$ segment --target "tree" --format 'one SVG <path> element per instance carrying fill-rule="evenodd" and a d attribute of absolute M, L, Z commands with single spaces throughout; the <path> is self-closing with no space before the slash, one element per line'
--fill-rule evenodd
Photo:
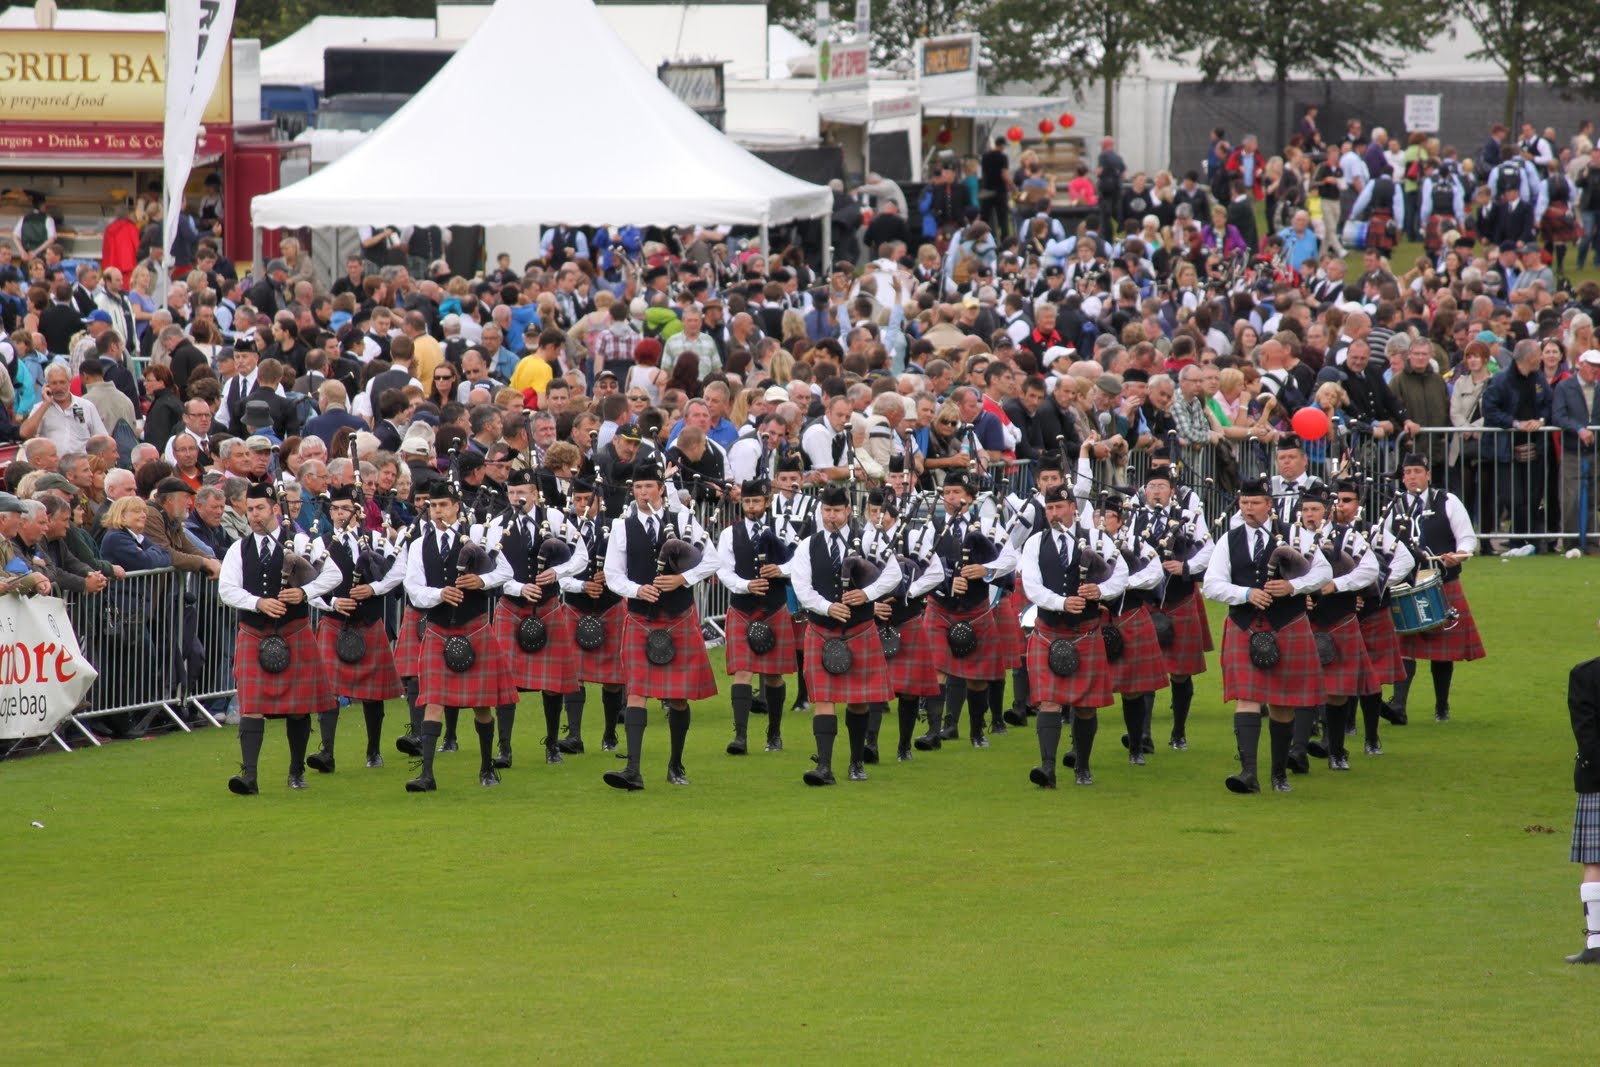
<path fill-rule="evenodd" d="M 1197 51 L 1196 62 L 1206 82 L 1230 75 L 1254 77 L 1264 65 L 1276 90 L 1275 143 L 1282 145 L 1287 138 L 1287 82 L 1292 72 L 1331 79 L 1359 74 L 1392 73 L 1409 53 L 1419 50 L 1448 24 L 1447 10 L 1395 0 L 1348 0 L 1333 7 L 1305 4 L 1258 4 L 1250 0 L 1182 0 L 1177 6 L 1184 24 L 1190 28 L 1185 45 Z"/>
<path fill-rule="evenodd" d="M 941 36 L 973 31 L 986 4 L 980 0 L 877 0 L 872 11 L 872 60 L 875 66 L 893 69 L 899 64 L 914 63 L 915 42 L 920 38 Z M 794 32 L 805 41 L 814 42 L 816 38 L 815 3 L 811 0 L 771 0 L 768 5 L 769 18 Z M 851 0 L 833 0 L 829 7 L 834 26 L 831 36 L 837 41 L 853 35 L 855 5 Z"/>
<path fill-rule="evenodd" d="M 994 62 L 989 76 L 996 82 L 1042 82 L 1046 91 L 1053 91 L 1065 83 L 1081 92 L 1088 84 L 1099 83 L 1104 87 L 1103 120 L 1105 134 L 1113 133 L 1116 85 L 1138 64 L 1142 50 L 1162 51 L 1182 29 L 1171 5 L 1154 0 L 998 0 L 977 21 Z"/>
<path fill-rule="evenodd" d="M 259 38 L 264 48 L 275 43 L 297 30 L 316 15 L 331 14 L 358 16 L 399 16 L 432 18 L 435 14 L 435 0 L 236 0 L 233 34 L 235 38 Z M 91 8 L 99 10 L 143 12 L 154 6 L 149 0 L 57 0 L 60 8 Z"/>
<path fill-rule="evenodd" d="M 1558 0 L 1463 0 L 1459 10 L 1484 43 L 1467 58 L 1490 61 L 1504 73 L 1507 81 L 1503 120 L 1507 126 L 1515 126 L 1523 81 L 1530 75 L 1561 91 L 1575 90 L 1592 96 L 1600 85 L 1600 54 L 1595 43 L 1600 40 L 1600 8 L 1592 4 L 1571 4 Z"/>

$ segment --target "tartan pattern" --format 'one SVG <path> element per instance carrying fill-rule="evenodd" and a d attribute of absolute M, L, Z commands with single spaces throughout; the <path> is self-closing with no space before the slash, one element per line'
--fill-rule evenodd
<path fill-rule="evenodd" d="M 1181 600 L 1167 603 L 1165 611 L 1172 619 L 1174 631 L 1173 638 L 1168 647 L 1160 649 L 1168 674 L 1193 675 L 1204 673 L 1207 669 L 1206 652 L 1210 646 L 1209 631 L 1201 596 L 1193 592 Z"/>
<path fill-rule="evenodd" d="M 603 612 L 594 613 L 605 622 L 605 636 L 601 646 L 593 650 L 586 650 L 576 647 L 576 624 L 582 613 L 574 616 L 574 645 L 578 661 L 577 670 L 580 682 L 607 685 L 622 685 L 626 680 L 622 659 L 622 636 L 627 614 L 625 602 L 619 602 Z"/>
<path fill-rule="evenodd" d="M 1114 696 L 1111 668 L 1106 659 L 1098 619 L 1069 628 L 1055 628 L 1037 619 L 1029 645 L 1028 660 L 1030 699 L 1036 703 L 1054 703 L 1064 707 L 1106 707 L 1112 704 Z M 1049 647 L 1055 639 L 1075 640 L 1079 658 L 1078 670 L 1069 677 L 1060 677 L 1049 667 Z"/>
<path fill-rule="evenodd" d="M 832 630 L 814 624 L 808 628 L 805 649 L 805 677 L 809 701 L 813 703 L 855 704 L 890 700 L 894 696 L 875 621 L 844 630 Z M 823 642 L 832 638 L 844 639 L 849 646 L 853 657 L 851 669 L 843 674 L 830 674 L 822 665 Z"/>
<path fill-rule="evenodd" d="M 575 635 L 576 617 L 572 609 L 556 599 L 541 602 L 539 616 L 547 630 L 546 646 L 537 653 L 525 653 L 516 642 L 516 631 L 521 621 L 534 613 L 534 608 L 508 598 L 501 598 L 495 609 L 493 632 L 499 655 L 505 658 L 513 682 L 518 691 L 568 693 L 579 689 L 578 663 L 583 651 L 577 648 Z"/>
<path fill-rule="evenodd" d="M 1213 634 L 1210 626 L 1206 604 L 1204 597 L 1197 592 L 1192 596 L 1200 623 L 1203 642 L 1203 648 L 1205 652 L 1215 651 L 1215 644 Z"/>
<path fill-rule="evenodd" d="M 1573 828 L 1570 862 L 1589 864 L 1600 863 L 1600 793 L 1579 793 L 1577 799 Z"/>
<path fill-rule="evenodd" d="M 751 615 L 730 606 L 724 619 L 726 672 L 730 675 L 742 670 L 758 674 L 791 675 L 798 671 L 797 654 L 801 646 L 791 616 L 784 606 L 769 613 Z M 772 629 L 775 641 L 774 647 L 765 654 L 757 654 L 750 649 L 746 635 L 747 627 L 752 618 L 766 622 Z"/>
<path fill-rule="evenodd" d="M 1384 685 L 1404 680 L 1405 674 L 1398 636 L 1387 609 L 1360 618 L 1359 623 L 1366 652 L 1366 668 L 1360 680 L 1357 696 L 1378 692 Z"/>
<path fill-rule="evenodd" d="M 1276 631 L 1280 654 L 1279 663 L 1268 672 L 1256 668 L 1249 658 L 1249 635 L 1230 619 L 1225 622 L 1221 666 L 1223 678 L 1223 701 L 1228 702 L 1242 700 L 1288 708 L 1319 706 L 1325 703 L 1326 692 L 1322 680 L 1323 669 L 1317 656 L 1313 632 L 1305 616 L 1300 616 Z"/>
<path fill-rule="evenodd" d="M 1445 582 L 1443 587 L 1448 607 L 1456 609 L 1459 614 L 1457 623 L 1419 634 L 1398 635 L 1402 655 L 1406 658 L 1419 660 L 1460 662 L 1485 658 L 1486 652 L 1460 583 L 1457 579 Z"/>
<path fill-rule="evenodd" d="M 419 654 L 419 703 L 463 708 L 487 708 L 518 701 L 517 690 L 510 671 L 509 658 L 496 640 L 490 621 L 485 617 L 457 626 L 428 625 L 421 642 Z M 446 638 L 456 634 L 467 636 L 472 640 L 477 656 L 474 666 L 465 672 L 456 672 L 446 667 L 443 657 Z"/>
<path fill-rule="evenodd" d="M 937 677 L 937 666 L 932 641 L 924 615 L 918 615 L 899 627 L 901 650 L 895 657 L 887 658 L 889 686 L 897 696 L 937 696 L 941 690 Z"/>
<path fill-rule="evenodd" d="M 1109 664 L 1114 692 L 1125 695 L 1134 695 L 1167 688 L 1169 683 L 1166 661 L 1158 642 L 1146 605 L 1141 604 L 1135 609 L 1113 617 L 1122 634 L 1124 645 L 1122 657 L 1116 662 Z"/>
<path fill-rule="evenodd" d="M 421 613 L 407 601 L 403 606 L 396 644 L 394 650 L 394 660 L 402 678 L 419 676 L 418 666 L 421 648 L 421 639 L 417 631 L 418 623 Z"/>
<path fill-rule="evenodd" d="M 1374 690 L 1364 690 L 1360 687 L 1374 676 L 1367 661 L 1365 644 L 1358 619 L 1353 614 L 1330 626 L 1322 626 L 1312 623 L 1313 632 L 1329 632 L 1334 639 L 1338 657 L 1335 663 L 1323 668 L 1324 685 L 1327 696 L 1353 696 Z"/>
<path fill-rule="evenodd" d="M 925 611 L 926 626 L 937 671 L 947 676 L 971 680 L 993 681 L 1003 678 L 1006 670 L 1005 643 L 999 636 L 992 609 L 984 605 L 966 612 L 950 612 L 930 602 Z M 950 652 L 946 635 L 955 621 L 967 621 L 977 635 L 978 647 L 972 654 L 959 659 Z"/>
<path fill-rule="evenodd" d="M 622 628 L 622 655 L 628 695 L 659 699 L 700 700 L 715 696 L 718 690 L 701 631 L 698 612 L 692 609 L 674 619 L 654 621 L 629 613 Z M 676 648 L 676 655 L 672 663 L 662 666 L 653 665 L 646 656 L 646 644 L 649 632 L 663 627 L 671 632 Z"/>
<path fill-rule="evenodd" d="M 1025 663 L 1027 652 L 1027 637 L 1021 627 L 1020 612 L 1026 608 L 1027 603 L 1021 592 L 1019 580 L 1019 588 L 1003 595 L 995 605 L 993 611 L 998 638 L 1004 643 L 1005 651 L 1003 661 L 1006 667 L 1015 668 Z"/>
<path fill-rule="evenodd" d="M 278 632 L 290 646 L 290 668 L 278 674 L 270 674 L 260 668 L 257 651 L 260 639 L 273 631 L 257 631 L 241 624 L 236 637 L 234 673 L 241 715 L 275 717 L 333 710 L 337 705 L 337 695 L 331 685 L 332 677 L 325 668 L 315 634 L 307 618 L 285 624 Z"/>
<path fill-rule="evenodd" d="M 324 615 L 319 624 L 318 634 L 323 663 L 331 673 L 334 693 L 355 700 L 387 700 L 399 697 L 402 692 L 401 680 L 382 620 L 366 626 L 348 623 L 332 615 Z M 360 662 L 349 665 L 338 658 L 336 647 L 339 634 L 349 626 L 364 632 L 368 652 Z"/>

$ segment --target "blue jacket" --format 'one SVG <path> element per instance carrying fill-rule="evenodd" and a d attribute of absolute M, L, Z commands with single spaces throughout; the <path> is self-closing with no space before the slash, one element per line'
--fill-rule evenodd
<path fill-rule="evenodd" d="M 1485 388 L 1482 399 L 1484 426 L 1509 431 L 1515 422 L 1518 403 L 1518 391 L 1512 376 L 1519 374 L 1513 362 L 1503 371 L 1494 376 Z M 1548 425 L 1552 420 L 1552 391 L 1536 373 L 1531 378 L 1535 394 L 1533 417 L 1545 420 Z M 1494 435 L 1496 459 L 1501 462 L 1509 462 L 1512 457 L 1512 433 L 1498 433 Z"/>

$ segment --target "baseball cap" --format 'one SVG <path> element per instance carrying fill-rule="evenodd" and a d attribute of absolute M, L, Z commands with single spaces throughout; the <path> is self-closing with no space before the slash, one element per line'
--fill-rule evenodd
<path fill-rule="evenodd" d="M 1043 366 L 1048 368 L 1057 360 L 1065 357 L 1070 358 L 1074 353 L 1074 348 L 1057 345 L 1047 348 L 1043 354 L 1042 359 Z"/>
<path fill-rule="evenodd" d="M 110 324 L 114 323 L 112 317 L 107 311 L 101 309 L 96 309 L 87 316 L 85 320 L 87 322 Z"/>
<path fill-rule="evenodd" d="M 270 439 L 262 435 L 250 435 L 245 442 L 246 448 L 252 451 L 270 451 L 275 447 Z"/>
<path fill-rule="evenodd" d="M 429 454 L 430 447 L 425 439 L 415 436 L 406 438 L 400 445 L 399 450 L 400 454 L 407 455 L 425 456 Z"/>
<path fill-rule="evenodd" d="M 774 385 L 768 387 L 763 395 L 763 399 L 769 403 L 781 403 L 786 402 L 789 398 L 788 392 L 781 386 Z"/>
<path fill-rule="evenodd" d="M 1583 353 L 1579 358 L 1579 362 L 1592 365 L 1600 365 L 1600 350 L 1594 349 L 1589 349 Z"/>
<path fill-rule="evenodd" d="M 635 422 L 630 424 L 618 430 L 615 435 L 618 438 L 637 442 L 642 440 L 642 435 L 639 427 Z"/>
<path fill-rule="evenodd" d="M 286 262 L 280 258 L 275 258 L 267 262 L 265 273 L 270 274 L 276 271 L 283 271 L 287 273 L 288 269 Z"/>

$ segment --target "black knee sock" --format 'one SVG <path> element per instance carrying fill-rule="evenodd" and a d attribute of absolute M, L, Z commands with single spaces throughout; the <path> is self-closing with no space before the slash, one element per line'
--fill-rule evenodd
<path fill-rule="evenodd" d="M 580 741 L 582 737 L 582 723 L 586 699 L 585 689 L 581 685 L 576 691 L 562 695 L 562 701 L 567 720 L 565 736 L 570 739 Z"/>
<path fill-rule="evenodd" d="M 1450 690 L 1453 674 L 1454 663 L 1449 661 L 1432 661 L 1430 667 L 1434 686 L 1436 711 L 1448 711 Z"/>
<path fill-rule="evenodd" d="M 371 756 L 380 753 L 381 731 L 385 716 L 385 706 L 382 700 L 364 700 L 363 705 L 363 711 L 367 734 L 367 754 Z"/>
<path fill-rule="evenodd" d="M 681 767 L 684 746 L 690 723 L 690 709 L 686 706 L 682 708 L 670 708 L 667 714 L 670 738 L 670 749 L 669 766 Z"/>
<path fill-rule="evenodd" d="M 241 717 L 239 727 L 239 741 L 241 753 L 241 773 L 244 778 L 252 780 L 256 777 L 258 761 L 264 738 L 264 720 L 259 717 Z"/>
<path fill-rule="evenodd" d="M 868 728 L 868 714 L 851 711 L 844 715 L 849 742 L 851 763 L 862 763 Z"/>
<path fill-rule="evenodd" d="M 404 678 L 402 681 L 403 693 L 408 704 L 408 712 L 410 729 L 409 734 L 414 737 L 420 736 L 424 713 L 424 708 L 419 702 L 419 684 L 417 678 Z"/>
<path fill-rule="evenodd" d="M 1379 743 L 1379 727 L 1383 699 L 1381 691 L 1376 693 L 1364 694 L 1359 697 L 1364 727 L 1364 739 L 1366 744 L 1373 745 Z"/>
<path fill-rule="evenodd" d="M 457 735 L 460 711 L 459 707 L 446 706 L 443 711 L 443 719 L 444 727 L 443 736 L 446 741 L 457 741 Z"/>
<path fill-rule="evenodd" d="M 916 726 L 918 711 L 918 698 L 914 697 L 900 696 L 898 702 L 898 716 L 899 734 L 897 751 L 905 752 L 910 749 Z"/>
<path fill-rule="evenodd" d="M 751 684 L 733 684 L 730 692 L 733 715 L 735 738 L 746 739 L 753 693 Z"/>
<path fill-rule="evenodd" d="M 1389 702 L 1395 709 L 1402 711 L 1406 709 L 1409 691 L 1417 669 L 1417 662 L 1413 659 L 1403 659 L 1402 663 L 1405 670 L 1405 678 L 1394 683 L 1392 696 Z"/>
<path fill-rule="evenodd" d="M 1036 727 L 1042 767 L 1049 774 L 1055 774 L 1056 759 L 1062 727 L 1062 713 L 1041 711 L 1036 718 Z"/>
<path fill-rule="evenodd" d="M 941 692 L 937 695 L 926 698 L 926 711 L 930 734 L 937 736 L 942 728 L 943 715 L 950 684 L 948 681 L 941 686 Z"/>
<path fill-rule="evenodd" d="M 781 680 L 775 684 L 763 686 L 763 694 L 767 707 L 768 722 L 767 727 L 768 738 L 780 737 L 783 716 L 786 708 L 787 685 Z"/>
<path fill-rule="evenodd" d="M 474 719 L 474 723 L 480 747 L 480 773 L 491 769 L 495 739 L 495 722 L 492 718 L 485 721 Z"/>
<path fill-rule="evenodd" d="M 1234 718 L 1234 727 L 1236 735 L 1242 775 L 1246 777 L 1255 777 L 1258 773 L 1258 757 L 1261 728 L 1261 718 L 1258 712 L 1236 712 Z"/>
<path fill-rule="evenodd" d="M 941 729 L 959 729 L 959 723 L 963 707 L 967 699 L 968 689 L 967 683 L 964 679 L 950 678 L 945 685 L 945 694 L 944 713 Z M 930 722 L 932 717 L 930 708 Z"/>
<path fill-rule="evenodd" d="M 543 692 L 542 699 L 546 731 L 544 743 L 547 749 L 555 747 L 558 739 L 563 703 L 562 695 L 558 693 Z"/>
<path fill-rule="evenodd" d="M 883 716 L 888 712 L 888 706 L 886 702 L 874 702 L 869 705 L 865 717 L 865 736 L 869 745 L 875 749 L 878 747 L 878 742 Z"/>
<path fill-rule="evenodd" d="M 290 751 L 289 773 L 301 774 L 304 770 L 304 762 L 311 731 L 310 715 L 296 715 L 286 718 L 286 734 Z"/>
<path fill-rule="evenodd" d="M 967 692 L 967 703 L 970 733 L 973 739 L 980 737 L 984 731 L 987 710 L 989 706 L 990 687 L 981 684 L 975 689 L 969 685 Z"/>
<path fill-rule="evenodd" d="M 420 725 L 421 751 L 421 776 L 431 778 L 433 774 L 433 764 L 441 731 L 441 722 L 431 720 L 424 720 Z"/>
<path fill-rule="evenodd" d="M 804 668 L 805 658 L 803 654 L 797 654 L 796 661 L 797 666 L 796 673 L 797 680 L 794 704 L 797 706 L 808 703 L 808 690 Z"/>
<path fill-rule="evenodd" d="M 323 712 L 318 715 L 321 750 L 330 754 L 333 754 L 339 715 L 339 708 Z"/>
<path fill-rule="evenodd" d="M 1337 756 L 1345 754 L 1345 732 L 1346 712 L 1349 705 L 1344 701 L 1326 704 L 1325 713 L 1327 726 L 1325 739 L 1330 755 Z"/>
<path fill-rule="evenodd" d="M 1012 671 L 1013 704 L 1014 708 L 1025 712 L 1030 705 L 1031 693 L 1031 685 L 1027 667 L 1023 665 L 1016 668 Z"/>
<path fill-rule="evenodd" d="M 1076 755 L 1076 769 L 1080 772 L 1087 771 L 1098 726 L 1098 716 L 1080 717 L 1074 714 L 1071 731 L 1074 751 Z"/>
<path fill-rule="evenodd" d="M 1186 725 L 1194 694 L 1194 684 L 1192 678 L 1186 678 L 1181 681 L 1173 681 L 1171 687 L 1173 720 L 1172 737 L 1186 737 Z"/>
<path fill-rule="evenodd" d="M 622 717 L 625 700 L 625 693 L 621 690 L 610 690 L 602 689 L 601 698 L 604 721 L 604 728 L 603 737 L 616 741 L 616 728 Z"/>
<path fill-rule="evenodd" d="M 499 747 L 503 750 L 510 750 L 513 731 L 518 706 L 516 702 L 496 706 L 496 716 Z"/>
<path fill-rule="evenodd" d="M 1567 244 L 1557 244 L 1553 251 L 1555 262 L 1556 273 L 1558 276 L 1564 273 L 1564 267 L 1567 251 Z"/>
<path fill-rule="evenodd" d="M 1155 692 L 1151 691 L 1144 694 L 1142 698 L 1144 712 L 1141 733 L 1141 740 L 1150 740 L 1151 736 L 1155 698 Z"/>
<path fill-rule="evenodd" d="M 1003 675 L 1000 679 L 990 681 L 988 687 L 988 705 L 989 721 L 993 724 L 1003 725 L 1003 718 L 1006 681 Z"/>
<path fill-rule="evenodd" d="M 835 737 L 838 729 L 836 715 L 813 715 L 813 732 L 816 743 L 819 770 L 830 770 Z"/>
<path fill-rule="evenodd" d="M 1142 695 L 1123 695 L 1121 699 L 1125 730 L 1129 740 L 1129 750 L 1137 752 L 1144 724 L 1144 704 Z"/>
<path fill-rule="evenodd" d="M 1299 716 L 1297 710 L 1295 722 L 1285 722 L 1269 718 L 1268 726 L 1271 757 L 1271 772 L 1274 777 L 1284 777 L 1287 773 L 1287 758 L 1294 737 Z"/>
<path fill-rule="evenodd" d="M 639 771 L 643 740 L 647 721 L 646 708 L 637 706 L 630 706 L 623 709 L 622 718 L 628 747 L 627 762 L 627 769 L 635 774 Z"/>
<path fill-rule="evenodd" d="M 1294 712 L 1291 747 L 1297 753 L 1304 753 L 1323 710 L 1321 706 L 1295 707 Z"/>

